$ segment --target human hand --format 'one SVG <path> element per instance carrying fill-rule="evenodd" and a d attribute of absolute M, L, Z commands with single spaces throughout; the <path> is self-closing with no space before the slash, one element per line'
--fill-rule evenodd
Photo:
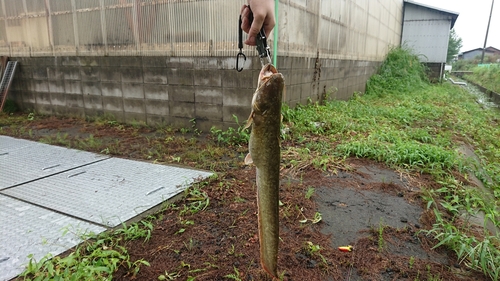
<path fill-rule="evenodd" d="M 255 46 L 256 44 L 256 37 L 262 28 L 263 27 L 267 38 L 275 25 L 274 4 L 274 0 L 248 0 L 248 5 L 243 5 L 241 9 L 242 22 L 241 26 L 242 30 L 246 32 L 248 36 L 244 43 L 248 45 Z M 250 21 L 251 17 L 251 13 L 253 13 L 253 22 Z"/>

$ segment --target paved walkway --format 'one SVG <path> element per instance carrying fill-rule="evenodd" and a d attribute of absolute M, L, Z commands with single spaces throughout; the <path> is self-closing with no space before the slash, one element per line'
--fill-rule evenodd
<path fill-rule="evenodd" d="M 99 233 L 137 216 L 181 192 L 196 180 L 210 176 L 208 172 L 123 159 L 3 136 L 0 136 L 0 281 L 9 280 L 22 272 L 30 254 L 38 261 L 48 253 L 57 255 L 81 242 L 79 235 L 92 232 Z"/>

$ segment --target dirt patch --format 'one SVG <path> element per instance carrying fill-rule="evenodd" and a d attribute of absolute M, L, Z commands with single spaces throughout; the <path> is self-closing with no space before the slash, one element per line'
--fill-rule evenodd
<path fill-rule="evenodd" d="M 283 280 L 488 280 L 482 274 L 465 270 L 463 266 L 456 263 L 456 256 L 442 249 L 430 250 L 436 242 L 418 232 L 434 223 L 432 214 L 423 209 L 419 197 L 420 186 L 435 186 L 428 175 L 410 175 L 397 172 L 375 162 L 361 159 L 347 159 L 344 168 L 330 174 L 307 166 L 299 172 L 283 170 L 280 191 L 280 244 L 278 270 Z M 242 166 L 242 157 L 247 151 L 246 145 L 230 146 L 217 144 L 210 135 L 191 135 L 176 131 L 136 127 L 105 122 L 100 123 L 68 118 L 41 118 L 29 121 L 10 121 L 4 116 L 0 122 L 3 134 L 21 138 L 36 140 L 98 152 L 104 151 L 115 156 L 215 170 L 220 176 L 199 186 L 208 196 L 210 203 L 206 209 L 196 213 L 182 212 L 191 203 L 190 198 L 185 198 L 155 215 L 154 228 L 150 239 L 121 242 L 127 249 L 132 262 L 143 259 L 149 262 L 150 266 L 144 266 L 136 273 L 128 271 L 124 265 L 112 275 L 114 280 L 157 280 L 160 275 L 170 276 L 172 280 L 188 280 L 191 276 L 198 280 L 270 280 L 260 268 L 257 229 L 255 181 L 255 168 Z M 354 245 L 353 252 L 340 252 L 337 246 Z M 314 224 L 310 219 L 320 212 L 322 220 Z M 312 187 L 315 191 L 310 198 L 306 194 Z"/>

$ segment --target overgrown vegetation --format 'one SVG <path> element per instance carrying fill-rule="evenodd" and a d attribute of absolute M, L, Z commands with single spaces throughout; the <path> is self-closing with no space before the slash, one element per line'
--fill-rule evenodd
<path fill-rule="evenodd" d="M 131 261 L 127 250 L 122 241 L 128 241 L 136 239 L 142 239 L 146 242 L 150 237 L 153 226 L 151 220 L 145 220 L 141 222 L 129 225 L 123 224 L 123 228 L 117 230 L 113 232 L 105 232 L 98 235 L 92 234 L 80 234 L 81 238 L 86 241 L 76 247 L 74 251 L 65 257 L 48 255 L 37 261 L 32 255 L 29 256 L 30 260 L 25 271 L 20 275 L 26 280 L 40 281 L 57 280 L 111 280 L 114 272 L 121 266 L 126 267 L 130 272 L 131 276 L 135 276 L 139 271 L 142 266 L 149 266 L 148 261 L 143 259 Z"/>
<path fill-rule="evenodd" d="M 488 67 L 476 67 L 472 69 L 473 73 L 465 76 L 466 79 L 482 86 L 497 93 L 500 93 L 500 64 L 492 64 Z"/>
<path fill-rule="evenodd" d="M 398 47 L 391 49 L 381 66 L 378 72 L 368 80 L 366 92 L 369 94 L 380 96 L 391 93 L 395 94 L 410 93 L 422 89 L 427 85 L 428 79 L 426 75 L 426 69 L 424 65 L 419 62 L 418 56 L 409 49 L 405 47 L 401 48 Z"/>
<path fill-rule="evenodd" d="M 436 246 L 446 246 L 455 251 L 461 262 L 497 280 L 500 273 L 500 233 L 491 233 L 486 229 L 474 230 L 479 227 L 469 223 L 469 218 L 480 213 L 484 213 L 484 225 L 492 224 L 498 227 L 500 214 L 497 201 L 500 197 L 500 140 L 499 111 L 480 109 L 473 98 L 466 90 L 450 85 L 430 86 L 424 77 L 425 69 L 419 64 L 416 56 L 403 49 L 393 49 L 388 55 L 379 72 L 369 80 L 367 94 L 363 96 L 355 95 L 349 102 L 333 101 L 324 106 L 314 105 L 284 110 L 285 120 L 293 125 L 290 130 L 291 138 L 305 141 L 315 138 L 315 143 L 335 143 L 335 146 L 311 147 L 309 153 L 317 157 L 324 155 L 333 155 L 338 158 L 347 157 L 368 158 L 383 162 L 403 172 L 430 173 L 441 187 L 426 187 L 428 206 L 435 215 L 435 224 L 427 233 L 440 241 Z M 479 160 L 467 158 L 459 152 L 463 144 L 471 144 Z M 470 179 L 471 175 L 477 175 L 490 192 L 479 192 Z M 494 67 L 488 71 L 498 71 Z"/>
<path fill-rule="evenodd" d="M 430 85 L 427 80 L 424 67 L 418 62 L 418 57 L 405 49 L 395 48 L 389 54 L 377 74 L 368 81 L 366 95 L 356 94 L 348 101 L 328 101 L 324 105 L 314 104 L 292 108 L 283 105 L 282 155 L 283 170 L 292 175 L 298 174 L 309 167 L 332 173 L 347 168 L 344 160 L 349 157 L 369 158 L 386 164 L 404 174 L 428 173 L 433 177 L 435 184 L 423 187 L 422 194 L 434 225 L 421 233 L 437 239 L 435 247 L 447 247 L 456 253 L 460 262 L 497 280 L 500 272 L 500 234 L 488 230 L 492 226 L 499 227 L 500 170 L 500 113 L 491 109 L 482 109 L 465 89 L 448 84 Z M 148 137 L 137 151 L 135 157 L 169 163 L 179 163 L 221 172 L 234 167 L 241 168 L 242 157 L 247 151 L 248 131 L 240 129 L 221 130 L 214 128 L 206 135 L 191 129 L 178 130 L 167 127 L 156 130 L 157 138 Z M 90 134 L 79 140 L 63 133 L 38 138 L 50 143 L 100 152 L 107 150 L 110 154 L 128 156 L 121 145 L 128 137 L 139 138 L 140 129 L 102 119 L 103 126 L 125 132 L 121 143 L 114 143 Z M 186 204 L 168 207 L 178 216 L 171 234 L 176 237 L 185 237 L 195 222 L 195 216 L 213 204 L 203 189 L 195 188 L 185 192 Z M 85 264 L 96 250 L 100 251 L 112 249 L 118 252 L 113 258 L 120 257 L 120 262 L 128 265 L 126 249 L 116 242 L 134 236 L 121 233 L 109 240 L 97 237 L 79 246 L 69 258 L 81 257 L 80 263 Z M 62 261 L 67 264 L 74 264 L 65 258 L 53 258 L 52 262 L 32 261 L 25 275 L 33 279 L 44 280 L 53 270 L 65 271 Z M 323 219 L 319 212 L 303 215 L 300 207 L 289 203 L 282 207 L 285 216 L 293 217 L 301 225 L 315 225 Z M 3 129 L 0 133 L 36 139 L 27 124 L 39 117 L 30 115 Z M 230 178 L 218 182 L 219 194 L 233 194 L 230 205 L 247 201 L 231 186 L 240 179 Z M 174 271 L 167 269 L 158 276 L 158 280 L 175 280 L 184 271 L 183 278 L 195 274 L 182 259 L 180 267 Z M 326 265 L 326 254 L 315 240 L 301 246 L 308 256 L 317 257 Z M 388 231 L 381 222 L 378 229 L 378 252 L 385 252 L 384 234 Z M 315 188 L 308 185 L 299 195 L 307 201 L 315 200 Z M 115 268 L 106 268 L 90 278 L 96 280 L 108 278 Z M 107 257 L 99 257 L 96 264 L 89 264 L 89 272 L 99 270 Z M 226 278 L 238 280 L 243 267 L 234 267 Z M 467 158 L 461 152 L 464 146 L 470 147 L 478 158 Z M 233 243 L 228 252 L 234 258 L 242 252 Z M 470 217 L 482 215 L 482 225 L 473 225 Z M 471 178 L 480 178 L 486 189 L 479 189 Z M 145 262 L 128 266 L 132 274 Z M 184 248 L 193 249 L 194 242 L 186 239 Z M 146 225 L 138 224 L 139 229 L 148 229 Z M 199 139 L 200 135 L 207 136 L 202 143 Z M 245 241 L 254 241 L 251 235 Z M 95 244 L 103 239 L 105 244 Z M 296 214 L 287 216 L 295 209 Z M 413 259 L 410 268 L 417 262 Z M 432 276 L 429 268 L 428 276 Z"/>

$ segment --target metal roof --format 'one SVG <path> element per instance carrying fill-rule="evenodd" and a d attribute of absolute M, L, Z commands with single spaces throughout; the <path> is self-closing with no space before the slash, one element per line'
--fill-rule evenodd
<path fill-rule="evenodd" d="M 406 3 L 415 5 L 430 9 L 449 14 L 452 16 L 451 24 L 451 28 L 453 28 L 457 18 L 458 18 L 459 13 L 457 12 L 452 11 L 424 4 L 416 2 L 412 0 L 404 0 L 405 5 Z"/>

